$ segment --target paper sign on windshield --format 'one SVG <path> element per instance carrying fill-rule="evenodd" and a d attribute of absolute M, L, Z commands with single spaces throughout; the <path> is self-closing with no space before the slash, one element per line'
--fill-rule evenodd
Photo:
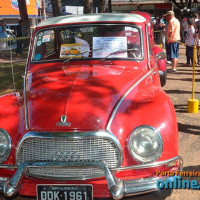
<path fill-rule="evenodd" d="M 93 49 L 101 49 L 99 50 L 93 51 L 93 57 L 103 58 L 107 56 L 111 53 L 115 52 L 115 51 L 127 49 L 127 37 L 93 37 Z M 111 58 L 118 57 L 123 58 L 127 58 L 127 52 L 122 52 L 124 53 L 120 53 L 114 54 L 108 57 Z"/>
<path fill-rule="evenodd" d="M 42 39 L 42 42 L 49 42 L 50 40 L 50 35 L 44 35 Z"/>
<path fill-rule="evenodd" d="M 81 54 L 80 54 L 82 50 L 82 44 L 80 43 L 76 43 L 72 44 L 63 44 L 61 45 L 60 54 L 60 58 L 71 58 L 69 57 L 80 58 L 81 56 Z"/>

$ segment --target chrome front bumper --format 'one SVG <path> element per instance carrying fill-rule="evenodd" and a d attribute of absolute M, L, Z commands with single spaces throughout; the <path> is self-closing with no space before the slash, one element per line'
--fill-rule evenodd
<path fill-rule="evenodd" d="M 115 176 L 115 172 L 123 171 L 128 170 L 135 170 L 139 169 L 150 168 L 164 165 L 167 167 L 172 167 L 178 162 L 178 169 L 182 171 L 182 166 L 183 162 L 181 156 L 176 157 L 165 161 L 156 162 L 148 164 L 144 164 L 125 167 L 116 168 L 111 170 L 107 167 L 105 163 L 89 162 L 39 162 L 35 163 L 31 162 L 25 162 L 18 166 L 4 165 L 0 165 L 0 170 L 1 168 L 8 169 L 17 169 L 17 170 L 13 177 L 9 179 L 7 178 L 0 177 L 0 192 L 4 193 L 5 196 L 10 197 L 18 193 L 19 188 L 22 183 L 23 177 L 25 172 L 27 168 L 34 167 L 62 167 L 70 167 L 74 166 L 89 167 L 87 166 L 101 168 L 104 172 L 109 190 L 110 190 L 111 196 L 115 199 L 121 199 L 122 197 L 140 194 L 157 190 L 157 186 L 156 184 L 158 180 L 163 179 L 168 179 L 171 177 L 154 177 L 138 179 L 129 180 L 125 181 L 120 179 Z"/>

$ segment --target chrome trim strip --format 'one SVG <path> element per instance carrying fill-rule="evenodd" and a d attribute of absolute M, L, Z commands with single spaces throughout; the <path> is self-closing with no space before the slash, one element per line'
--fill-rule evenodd
<path fill-rule="evenodd" d="M 122 164 L 123 160 L 123 151 L 120 143 L 116 136 L 109 132 L 103 131 L 98 131 L 97 132 L 93 131 L 89 132 L 34 132 L 32 131 L 25 134 L 19 143 L 16 149 L 16 154 L 15 159 L 16 157 L 16 163 L 18 163 L 18 155 L 21 148 L 22 144 L 26 139 L 33 138 L 46 138 L 56 140 L 54 139 L 69 138 L 79 139 L 88 138 L 103 138 L 108 139 L 113 142 L 114 142 L 118 149 L 120 158 L 120 165 Z"/>
<path fill-rule="evenodd" d="M 4 186 L 4 185 L 8 180 L 8 178 L 6 177 L 0 177 L 0 191 L 2 194 Z"/>
<path fill-rule="evenodd" d="M 177 156 L 177 157 L 172 158 L 168 160 L 155 162 L 146 164 L 136 165 L 129 166 L 125 167 L 113 168 L 112 171 L 118 171 L 133 170 L 131 169 L 135 170 L 140 169 L 150 168 L 157 167 L 159 166 L 169 164 L 167 163 L 172 162 L 177 160 L 181 163 L 179 163 L 181 171 L 183 166 L 183 161 L 181 156 Z"/>
<path fill-rule="evenodd" d="M 17 169 L 18 167 L 18 165 L 0 165 L 0 169 Z"/>
<path fill-rule="evenodd" d="M 0 177 L 0 182 L 3 181 L 5 181 L 9 179 L 6 177 Z"/>
<path fill-rule="evenodd" d="M 24 78 L 24 100 L 25 114 L 25 120 L 26 130 L 29 130 L 28 117 L 27 103 L 26 92 L 26 79 L 27 75 L 25 71 Z"/>
<path fill-rule="evenodd" d="M 162 165 L 166 165 L 171 162 L 176 161 L 176 160 L 179 161 L 180 169 L 181 171 L 183 168 L 183 160 L 181 156 L 177 156 L 175 157 L 164 161 L 160 161 L 146 164 L 136 165 L 129 166 L 125 167 L 113 168 L 110 170 L 113 172 L 117 172 L 121 171 L 130 170 L 132 169 L 133 170 L 149 168 L 157 167 Z M 20 166 L 16 165 L 0 165 L 0 169 L 16 169 Z"/>
<path fill-rule="evenodd" d="M 27 71 L 27 67 L 28 61 L 30 56 L 27 57 L 25 72 L 23 77 L 24 79 L 24 102 L 25 116 L 25 120 L 26 130 L 29 130 L 28 115 L 27 103 L 26 90 L 26 83 Z M 30 41 L 28 52 L 28 55 L 30 55 L 30 52 L 32 40 L 31 38 Z"/>
<path fill-rule="evenodd" d="M 29 174 L 24 174 L 29 177 L 34 177 L 39 178 L 45 180 L 63 181 L 70 181 L 74 180 L 72 181 L 80 180 L 84 181 L 85 180 L 96 179 L 100 179 L 105 176 L 103 175 L 102 174 L 98 176 L 98 175 L 89 176 L 75 177 L 76 176 L 72 177 L 56 177 L 45 175 L 47 176 L 34 174 L 30 173 L 27 173 Z M 57 169 L 59 169 L 58 166 Z M 37 168 L 39 167 L 34 167 Z M 34 168 L 33 166 L 32 168 Z"/>
<path fill-rule="evenodd" d="M 156 68 L 157 62 L 155 62 L 155 64 L 153 68 L 140 79 L 128 89 L 125 93 L 120 99 L 119 101 L 114 108 L 114 109 L 111 114 L 111 116 L 106 127 L 106 130 L 110 132 L 112 131 L 110 130 L 112 122 L 118 109 L 123 101 L 130 92 L 141 82 L 151 74 L 154 70 Z"/>
<path fill-rule="evenodd" d="M 148 61 L 148 66 L 149 70 L 151 70 L 150 63 L 150 53 L 149 49 L 150 45 L 149 42 L 149 38 L 148 27 L 146 23 L 146 33 L 147 47 Z"/>

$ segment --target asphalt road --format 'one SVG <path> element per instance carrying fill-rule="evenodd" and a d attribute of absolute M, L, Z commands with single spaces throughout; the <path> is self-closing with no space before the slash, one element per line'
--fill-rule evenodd
<path fill-rule="evenodd" d="M 184 171 L 191 171 L 195 169 L 196 171 L 200 171 L 200 161 L 199 157 L 200 147 L 200 113 L 195 114 L 191 114 L 187 113 L 187 102 L 192 96 L 192 67 L 184 66 L 185 60 L 185 47 L 181 46 L 180 48 L 180 52 L 178 69 L 177 73 L 168 73 L 167 84 L 163 88 L 170 97 L 174 105 L 177 117 L 178 126 L 179 130 L 179 154 L 183 157 L 184 163 Z M 131 200 L 167 200 L 200 200 L 200 190 L 181 189 L 173 190 L 169 190 L 165 189 L 160 191 L 138 196 L 126 198 L 126 199 Z M 200 100 L 200 67 L 196 67 L 196 89 L 195 98 Z M 27 198 L 18 196 L 18 197 L 11 199 L 13 200 L 35 200 L 35 198 Z M 6 200 L 1 194 L 0 196 L 0 200 Z M 171 69 L 171 66 L 168 66 L 168 69 Z"/>

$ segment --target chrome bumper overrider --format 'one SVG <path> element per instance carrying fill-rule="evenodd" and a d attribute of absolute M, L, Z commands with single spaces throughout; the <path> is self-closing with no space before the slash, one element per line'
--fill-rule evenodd
<path fill-rule="evenodd" d="M 121 199 L 122 197 L 140 194 L 148 192 L 157 190 L 156 184 L 158 180 L 163 179 L 169 179 L 169 177 L 154 177 L 138 179 L 129 180 L 125 181 L 117 178 L 114 173 L 120 171 L 130 170 L 131 169 L 135 170 L 139 169 L 150 168 L 164 165 L 168 167 L 171 167 L 175 165 L 178 160 L 178 169 L 182 171 L 182 166 L 183 162 L 181 157 L 177 155 L 177 157 L 164 161 L 157 162 L 146 164 L 137 165 L 112 169 L 109 169 L 105 163 L 93 162 L 54 162 L 25 162 L 18 166 L 4 165 L 0 165 L 0 170 L 1 168 L 8 169 L 13 169 L 17 168 L 17 170 L 13 177 L 9 179 L 7 178 L 0 177 L 0 192 L 3 192 L 5 196 L 10 197 L 14 195 L 18 192 L 20 185 L 22 184 L 23 176 L 27 168 L 34 167 L 61 167 L 59 168 L 66 167 L 78 166 L 83 167 L 94 167 L 101 168 L 104 172 L 109 190 L 110 190 L 111 196 L 115 199 Z"/>

